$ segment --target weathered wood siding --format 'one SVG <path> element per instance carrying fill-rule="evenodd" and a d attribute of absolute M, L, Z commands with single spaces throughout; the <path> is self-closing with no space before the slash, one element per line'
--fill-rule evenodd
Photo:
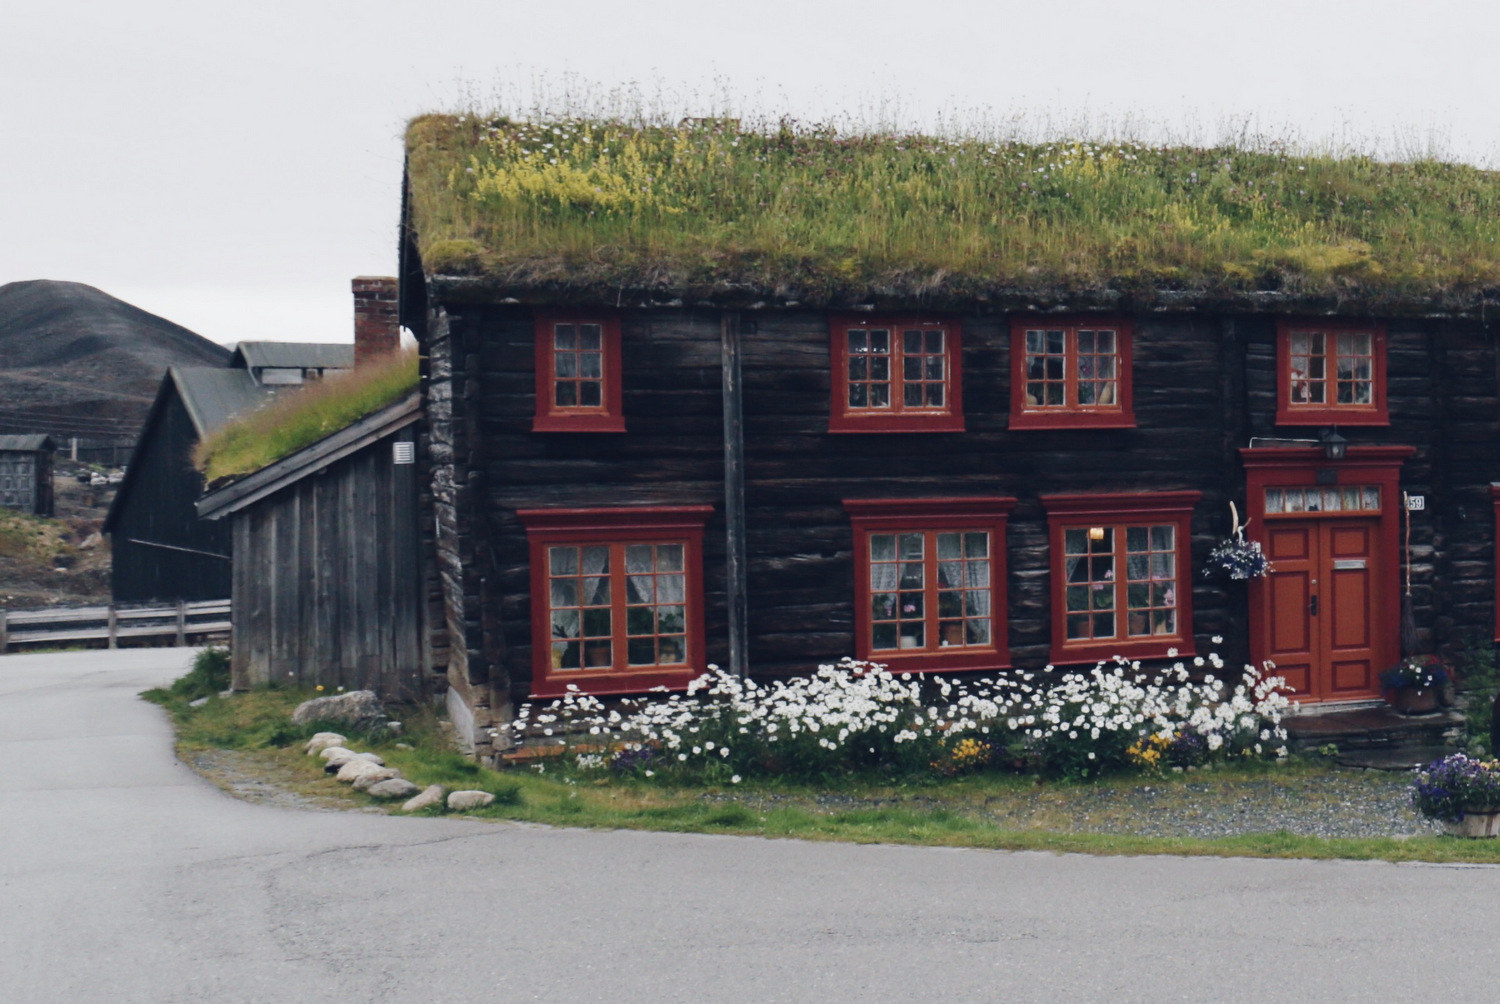
<path fill-rule="evenodd" d="M 234 556 L 232 673 L 237 689 L 269 683 L 351 689 L 367 688 L 394 699 L 416 699 L 428 693 L 423 655 L 422 566 L 416 464 L 392 464 L 392 443 L 415 441 L 415 423 L 232 515 Z"/>
<path fill-rule="evenodd" d="M 816 312 L 745 313 L 743 340 L 750 668 L 757 677 L 799 673 L 854 652 L 852 532 L 841 502 L 846 498 L 1009 495 L 1019 500 L 1010 520 L 1008 593 L 1011 655 L 1018 666 L 1043 667 L 1051 644 L 1051 589 L 1044 493 L 1200 490 L 1192 528 L 1194 627 L 1200 651 L 1219 650 L 1232 664 L 1248 658 L 1244 590 L 1201 575 L 1209 550 L 1229 532 L 1228 501 L 1244 501 L 1245 477 L 1238 453 L 1254 437 L 1316 437 L 1318 429 L 1275 427 L 1275 321 L 1271 316 L 1162 315 L 1134 317 L 1134 430 L 1010 430 L 1009 316 L 998 314 L 963 318 L 965 433 L 829 435 L 830 366 L 828 318 Z M 713 503 L 720 514 L 708 524 L 705 566 L 709 660 L 725 660 L 720 314 L 708 309 L 630 311 L 623 316 L 624 434 L 534 433 L 533 315 L 524 307 L 464 305 L 440 309 L 444 327 L 426 339 L 432 358 L 433 452 L 438 510 L 450 620 L 467 640 L 471 659 L 485 654 L 491 684 L 524 700 L 531 666 L 527 552 L 517 507 Z M 1494 557 L 1488 484 L 1500 477 L 1496 352 L 1493 334 L 1477 323 L 1389 322 L 1389 429 L 1341 429 L 1354 444 L 1410 444 L 1418 450 L 1401 475 L 1407 490 L 1428 496 L 1428 510 L 1413 515 L 1414 599 L 1429 644 L 1446 647 L 1486 640 L 1493 621 Z M 485 616 L 499 637 L 481 646 Z"/>
<path fill-rule="evenodd" d="M 144 603 L 159 601 L 224 599 L 230 595 L 230 531 L 227 523 L 199 519 L 194 505 L 203 491 L 203 481 L 191 458 L 199 437 L 183 403 L 174 388 L 153 425 L 142 436 L 130 460 L 131 472 L 129 491 L 117 511 L 111 535 L 111 583 L 115 603 Z"/>

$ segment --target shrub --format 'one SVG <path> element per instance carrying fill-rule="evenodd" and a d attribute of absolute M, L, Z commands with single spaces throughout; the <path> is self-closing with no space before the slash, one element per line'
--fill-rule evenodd
<path fill-rule="evenodd" d="M 200 650 L 194 655 L 189 671 L 170 685 L 167 692 L 172 696 L 189 701 L 218 694 L 230 687 L 230 651 L 224 646 L 209 646 Z"/>

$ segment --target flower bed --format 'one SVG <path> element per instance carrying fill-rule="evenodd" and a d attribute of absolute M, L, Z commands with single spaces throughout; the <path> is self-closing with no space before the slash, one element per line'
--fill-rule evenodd
<path fill-rule="evenodd" d="M 649 777 L 671 774 L 712 782 L 736 783 L 749 775 L 814 779 L 859 770 L 898 775 L 951 775 L 986 768 L 1031 770 L 1058 776 L 1091 777 L 1112 769 L 1191 765 L 1228 757 L 1285 756 L 1282 681 L 1248 668 L 1234 685 L 1207 672 L 1198 681 L 1181 661 L 1154 672 L 1122 659 L 1058 676 L 1018 672 L 995 678 L 962 680 L 893 674 L 880 664 L 847 659 L 807 677 L 765 684 L 736 678 L 715 668 L 691 684 L 687 693 L 634 701 L 614 710 L 576 691 L 542 708 L 522 707 L 511 734 L 608 748 L 576 756 L 577 766 Z M 1214 655 L 1194 660 L 1194 668 L 1220 670 L 1223 661 Z"/>

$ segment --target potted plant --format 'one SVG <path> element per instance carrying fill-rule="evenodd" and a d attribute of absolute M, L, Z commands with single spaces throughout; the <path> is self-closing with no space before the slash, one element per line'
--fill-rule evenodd
<path fill-rule="evenodd" d="M 1411 792 L 1412 806 L 1426 818 L 1440 821 L 1451 835 L 1466 837 L 1500 837 L 1500 760 L 1481 761 L 1457 752 L 1433 763 L 1418 773 Z"/>
<path fill-rule="evenodd" d="M 1423 714 L 1435 711 L 1441 702 L 1442 693 L 1449 680 L 1448 670 L 1434 655 L 1409 656 L 1380 674 L 1380 683 L 1386 700 L 1398 712 L 1406 714 Z"/>

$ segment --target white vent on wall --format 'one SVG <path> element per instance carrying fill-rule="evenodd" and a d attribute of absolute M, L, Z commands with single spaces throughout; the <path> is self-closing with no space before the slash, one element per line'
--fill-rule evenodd
<path fill-rule="evenodd" d="M 393 463 L 397 465 L 413 464 L 415 460 L 414 444 L 410 442 L 394 442 L 393 447 Z"/>

